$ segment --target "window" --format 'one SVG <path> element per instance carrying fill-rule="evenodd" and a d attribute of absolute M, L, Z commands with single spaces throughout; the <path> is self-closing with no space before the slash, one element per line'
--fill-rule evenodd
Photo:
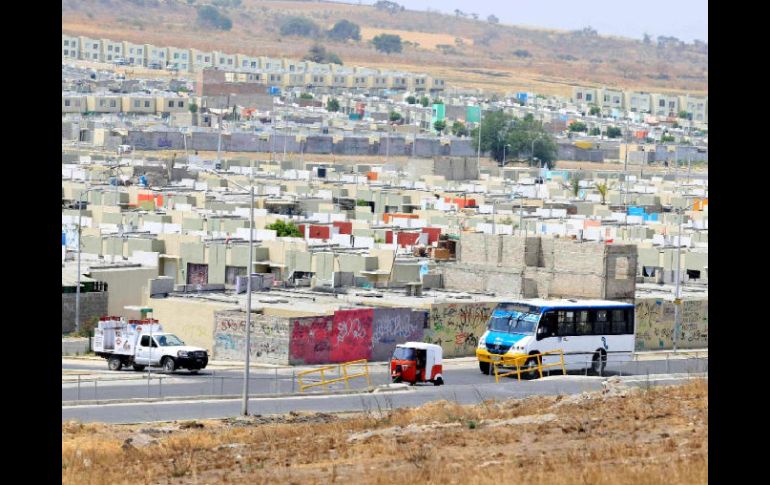
<path fill-rule="evenodd" d="M 116 100 L 110 100 L 110 108 L 115 108 L 116 106 Z"/>
<path fill-rule="evenodd" d="M 558 326 L 557 317 L 557 313 L 553 311 L 549 311 L 544 314 L 541 318 L 537 334 L 539 339 L 549 337 L 553 337 L 557 335 Z"/>
<path fill-rule="evenodd" d="M 178 101 L 177 106 L 177 107 L 182 108 L 184 107 L 184 101 Z"/>
<path fill-rule="evenodd" d="M 605 94 L 604 97 L 604 102 L 609 102 L 610 98 L 609 95 Z"/>
<path fill-rule="evenodd" d="M 665 107 L 665 100 L 661 99 L 660 101 L 659 99 L 659 107 Z"/>
<path fill-rule="evenodd" d="M 140 345 L 143 347 L 149 347 L 152 343 L 151 347 L 156 348 L 158 347 L 157 343 L 156 343 L 153 338 L 152 342 L 149 335 L 143 335 L 141 339 Z"/>
<path fill-rule="evenodd" d="M 674 107 L 675 109 L 675 103 L 676 105 L 675 101 L 670 101 L 669 104 L 669 108 L 673 109 Z"/>
<path fill-rule="evenodd" d="M 181 57 L 183 60 L 187 60 L 187 53 L 182 53 Z"/>
<path fill-rule="evenodd" d="M 165 52 L 160 52 L 159 57 L 164 58 L 165 58 Z"/>
<path fill-rule="evenodd" d="M 150 102 L 149 100 L 145 100 L 144 102 L 144 106 L 145 108 L 149 108 L 150 106 Z"/>
<path fill-rule="evenodd" d="M 69 46 L 69 40 L 64 40 L 63 45 L 65 46 Z"/>
<path fill-rule="evenodd" d="M 254 60 L 252 63 L 251 61 L 251 66 L 252 68 L 256 68 L 257 66 L 257 64 Z"/>
<path fill-rule="evenodd" d="M 592 101 L 592 95 L 590 94 L 586 94 L 586 101 Z"/>
<path fill-rule="evenodd" d="M 77 45 L 77 41 L 73 40 L 71 44 L 74 47 L 78 46 Z"/>
<path fill-rule="evenodd" d="M 175 59 L 179 59 L 179 54 L 177 51 L 175 54 L 174 52 L 173 58 Z"/>
<path fill-rule="evenodd" d="M 65 100 L 64 103 L 65 106 L 68 107 L 71 105 L 70 100 Z"/>
<path fill-rule="evenodd" d="M 64 55 L 67 56 L 69 55 L 69 52 L 66 48 L 63 52 Z"/>
<path fill-rule="evenodd" d="M 592 312 L 594 315 L 593 327 L 594 335 L 601 335 L 608 334 L 610 329 L 609 327 L 608 314 L 607 310 L 593 310 Z"/>
<path fill-rule="evenodd" d="M 201 55 L 197 55 L 196 57 L 197 61 L 201 61 L 202 60 L 202 56 Z"/>
<path fill-rule="evenodd" d="M 210 58 L 211 57 L 207 56 L 204 59 L 204 60 L 206 63 L 210 62 Z"/>
<path fill-rule="evenodd" d="M 119 46 L 118 48 L 116 45 L 115 50 L 115 52 L 118 53 L 120 53 L 121 50 Z"/>
<path fill-rule="evenodd" d="M 134 52 L 134 48 L 130 48 L 129 50 L 129 54 L 133 54 Z"/>
<path fill-rule="evenodd" d="M 575 316 L 576 312 L 571 310 L 563 310 L 558 312 L 558 336 L 569 336 L 575 334 Z"/>
<path fill-rule="evenodd" d="M 585 310 L 577 311 L 576 332 L 577 335 L 592 335 L 592 325 L 589 316 L 589 311 Z"/>
<path fill-rule="evenodd" d="M 113 46 L 112 45 L 108 45 L 108 46 L 107 50 L 111 52 L 113 50 Z"/>
<path fill-rule="evenodd" d="M 99 102 L 99 106 L 102 107 L 106 106 L 106 101 L 104 99 L 100 99 Z"/>
<path fill-rule="evenodd" d="M 172 101 L 168 101 L 168 106 L 169 108 L 173 108 L 174 106 L 174 102 Z"/>
<path fill-rule="evenodd" d="M 227 59 L 227 63 L 228 65 L 232 65 L 233 64 L 233 60 L 230 58 L 231 59 Z"/>
<path fill-rule="evenodd" d="M 626 310 L 611 310 L 611 334 L 626 334 Z"/>
<path fill-rule="evenodd" d="M 93 44 L 93 49 L 99 49 L 99 45 L 97 44 Z"/>
<path fill-rule="evenodd" d="M 576 96 L 576 99 L 581 100 L 583 99 L 583 93 L 579 92 L 578 92 Z"/>
<path fill-rule="evenodd" d="M 139 108 L 141 104 L 141 101 L 139 100 L 134 100 L 134 106 L 135 108 Z"/>

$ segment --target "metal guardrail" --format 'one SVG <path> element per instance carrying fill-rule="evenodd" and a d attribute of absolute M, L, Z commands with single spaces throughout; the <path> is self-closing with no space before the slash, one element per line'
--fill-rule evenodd
<path fill-rule="evenodd" d="M 369 388 L 372 388 L 367 359 L 362 359 L 329 366 L 325 366 L 297 373 L 297 379 L 299 384 L 300 392 L 304 392 L 305 390 L 313 387 L 324 386 L 324 388 L 330 384 L 338 382 L 345 382 L 345 389 L 350 389 L 349 380 L 360 377 L 365 377 Z M 320 381 L 307 384 L 303 383 L 303 378 L 315 374 L 320 374 Z M 357 365 L 363 365 L 363 371 L 358 373 L 348 374 L 348 367 Z M 338 375 L 343 374 L 339 377 L 328 379 L 326 377 L 326 372 L 334 372 L 335 368 L 338 372 Z"/>
<path fill-rule="evenodd" d="M 498 361 L 493 361 L 492 364 L 494 368 L 495 382 L 499 383 L 501 377 L 506 377 L 512 375 L 516 375 L 519 381 L 521 380 L 521 374 L 525 372 L 527 373 L 532 372 L 531 368 L 522 368 L 523 365 L 532 358 L 536 358 L 536 368 L 540 377 L 543 378 L 543 369 L 549 369 L 553 367 L 561 367 L 563 375 L 566 375 L 566 368 L 564 362 L 564 352 L 560 349 L 555 350 L 542 353 L 527 355 L 521 355 L 507 358 L 504 356 Z M 559 362 L 548 364 L 543 364 L 542 359 L 545 355 L 560 354 Z M 502 365 L 508 366 L 512 365 L 516 367 L 516 370 L 500 373 L 498 367 Z"/>

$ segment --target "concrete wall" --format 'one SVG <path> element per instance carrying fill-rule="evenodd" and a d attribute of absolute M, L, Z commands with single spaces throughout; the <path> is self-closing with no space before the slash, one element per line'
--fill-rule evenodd
<path fill-rule="evenodd" d="M 176 334 L 188 345 L 202 347 L 212 352 L 214 348 L 214 341 L 215 313 L 236 308 L 238 304 L 232 303 L 224 303 L 172 297 L 168 298 L 148 299 L 146 303 L 153 311 L 153 318 L 158 319 L 165 331 Z"/>
<path fill-rule="evenodd" d="M 289 348 L 289 360 L 291 364 L 308 364 L 337 363 L 371 358 L 373 309 L 366 309 L 340 310 L 335 312 L 333 316 L 294 318 L 291 322 L 291 334 Z"/>
<path fill-rule="evenodd" d="M 124 307 L 128 305 L 139 305 L 143 304 L 149 280 L 158 276 L 158 267 L 137 267 L 133 268 L 119 268 L 91 269 L 90 277 L 108 284 L 109 302 L 107 312 L 111 315 L 123 315 L 125 311 Z"/>
<path fill-rule="evenodd" d="M 389 360 L 397 344 L 409 341 L 423 341 L 423 324 L 426 312 L 414 312 L 408 308 L 375 308 L 373 315 L 371 354 L 370 359 L 374 361 L 385 361 Z M 417 314 L 413 318 L 413 313 Z"/>
<path fill-rule="evenodd" d="M 251 325 L 250 359 L 254 362 L 261 362 L 286 365 L 289 363 L 289 319 L 275 316 L 252 314 Z M 246 313 L 238 311 L 215 312 L 214 345 L 212 358 L 216 360 L 228 360 L 243 361 L 245 356 L 246 332 Z"/>
<path fill-rule="evenodd" d="M 636 301 L 635 317 L 636 321 L 636 350 L 654 350 L 673 349 L 673 344 L 675 313 L 675 304 L 670 300 L 651 298 L 643 298 Z M 678 341 L 678 348 L 708 348 L 708 299 L 683 299 L 682 304 L 680 318 L 681 323 Z"/>
<path fill-rule="evenodd" d="M 486 329 L 487 322 L 496 304 L 492 302 L 459 302 L 457 303 L 438 303 L 431 305 L 428 328 L 424 330 L 423 341 L 441 345 L 444 358 L 451 357 L 473 356 L 479 339 Z"/>
<path fill-rule="evenodd" d="M 89 350 L 89 338 L 62 338 L 62 356 L 83 355 Z"/>
<path fill-rule="evenodd" d="M 80 323 L 81 325 L 95 317 L 99 317 L 107 314 L 108 304 L 108 292 L 80 292 Z M 68 333 L 74 331 L 75 325 L 75 309 L 76 293 L 62 293 L 62 333 Z"/>

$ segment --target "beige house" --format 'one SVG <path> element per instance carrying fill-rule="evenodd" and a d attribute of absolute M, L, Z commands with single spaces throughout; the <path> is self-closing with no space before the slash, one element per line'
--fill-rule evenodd
<path fill-rule="evenodd" d="M 624 93 L 625 97 L 625 108 L 631 112 L 650 113 L 652 105 L 652 96 L 650 93 L 642 92 L 627 92 Z"/>
<path fill-rule="evenodd" d="M 63 33 L 62 38 L 62 57 L 68 59 L 80 59 L 80 41 L 78 37 L 65 35 Z"/>
<path fill-rule="evenodd" d="M 652 100 L 652 114 L 662 117 L 677 117 L 679 110 L 679 99 L 677 95 L 657 94 L 653 94 L 651 98 Z"/>
<path fill-rule="evenodd" d="M 151 114 L 155 113 L 156 105 L 156 98 L 148 94 L 133 93 L 122 97 L 122 110 L 124 113 L 141 114 Z"/>
<path fill-rule="evenodd" d="M 155 101 L 156 107 L 156 113 L 160 114 L 164 113 L 181 112 L 189 111 L 189 98 L 175 95 L 166 95 L 164 96 L 157 96 Z"/>
<path fill-rule="evenodd" d="M 165 68 L 167 64 L 168 60 L 168 49 L 164 47 L 157 47 L 153 45 L 149 44 L 145 44 L 144 47 L 146 54 L 145 60 L 148 67 Z"/>
<path fill-rule="evenodd" d="M 124 59 L 123 50 L 123 42 L 118 42 L 107 39 L 101 39 L 101 54 L 100 59 L 104 62 L 112 62 L 118 59 Z"/>
<path fill-rule="evenodd" d="M 214 61 L 214 67 L 225 69 L 232 69 L 236 67 L 236 57 L 235 55 L 223 53 L 218 51 L 213 51 Z"/>
<path fill-rule="evenodd" d="M 396 90 L 406 90 L 409 85 L 408 80 L 408 76 L 404 74 L 398 74 L 392 73 L 387 75 L 388 81 L 388 88 Z"/>
<path fill-rule="evenodd" d="M 260 60 L 258 57 L 248 56 L 240 54 L 236 54 L 236 58 L 237 68 L 246 71 L 255 71 L 260 68 Z"/>
<path fill-rule="evenodd" d="M 314 72 L 305 74 L 304 73 L 305 84 L 310 85 L 316 87 L 330 87 L 333 85 L 332 80 L 333 77 L 331 73 L 326 73 Z"/>
<path fill-rule="evenodd" d="M 191 57 L 191 61 L 190 66 L 192 71 L 200 71 L 206 68 L 214 67 L 214 53 L 206 51 L 201 51 L 197 49 L 190 49 Z"/>
<path fill-rule="evenodd" d="M 141 44 L 137 44 L 129 42 L 123 42 L 123 58 L 130 64 L 136 66 L 146 66 L 146 53 L 145 46 Z"/>
<path fill-rule="evenodd" d="M 77 93 L 62 93 L 62 113 L 84 113 L 87 109 L 87 99 L 86 95 Z"/>
<path fill-rule="evenodd" d="M 598 94 L 597 90 L 593 88 L 579 87 L 573 87 L 572 101 L 577 104 L 598 104 Z"/>
<path fill-rule="evenodd" d="M 697 96 L 687 95 L 685 96 L 680 96 L 680 109 L 692 114 L 692 121 L 708 122 L 708 96 Z"/>
<path fill-rule="evenodd" d="M 438 78 L 434 78 L 430 76 L 426 76 L 427 80 L 428 90 L 433 93 L 443 92 L 445 88 L 445 80 Z"/>
<path fill-rule="evenodd" d="M 428 75 L 414 75 L 410 77 L 408 83 L 408 90 L 415 92 L 425 92 L 428 88 Z"/>
<path fill-rule="evenodd" d="M 120 96 L 112 94 L 95 94 L 87 96 L 87 111 L 98 113 L 117 113 L 121 112 L 122 106 L 122 100 Z"/>
<path fill-rule="evenodd" d="M 191 53 L 190 49 L 182 49 L 174 47 L 168 47 L 168 64 L 174 67 L 178 70 L 186 72 L 190 71 L 191 63 Z"/>
<path fill-rule="evenodd" d="M 88 37 L 81 36 L 79 37 L 80 53 L 81 59 L 96 62 L 100 61 L 101 51 L 102 53 L 101 45 L 101 41 L 97 39 L 93 39 Z"/>
<path fill-rule="evenodd" d="M 600 91 L 599 96 L 598 104 L 601 108 L 608 109 L 622 109 L 624 106 L 624 94 L 622 90 L 609 89 L 605 88 Z"/>

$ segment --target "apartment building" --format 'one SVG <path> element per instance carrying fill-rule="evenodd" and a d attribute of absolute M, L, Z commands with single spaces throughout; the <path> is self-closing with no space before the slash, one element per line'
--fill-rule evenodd
<path fill-rule="evenodd" d="M 168 48 L 164 47 L 159 47 L 149 44 L 145 44 L 144 47 L 146 54 L 145 59 L 147 67 L 165 68 L 168 61 Z"/>
<path fill-rule="evenodd" d="M 443 92 L 445 88 L 445 82 L 443 79 L 431 77 L 432 76 L 426 76 L 427 81 L 428 91 L 432 93 L 436 93 Z"/>
<path fill-rule="evenodd" d="M 78 37 L 72 36 L 62 35 L 62 54 L 63 58 L 70 59 L 80 59 L 80 42 Z"/>
<path fill-rule="evenodd" d="M 156 108 L 156 113 L 160 114 L 169 113 L 185 112 L 189 110 L 189 98 L 180 96 L 173 94 L 168 94 L 164 95 L 156 96 L 155 100 Z"/>
<path fill-rule="evenodd" d="M 118 42 L 107 39 L 101 39 L 101 51 L 100 60 L 103 62 L 112 62 L 119 58 L 123 60 L 123 42 Z"/>
<path fill-rule="evenodd" d="M 632 112 L 645 113 L 650 113 L 652 106 L 652 94 L 645 92 L 635 92 L 625 92 L 625 108 Z"/>
<path fill-rule="evenodd" d="M 77 93 L 62 93 L 62 113 L 85 113 L 87 109 L 87 99 L 86 95 Z"/>
<path fill-rule="evenodd" d="M 653 94 L 651 98 L 652 100 L 652 115 L 663 117 L 677 117 L 679 110 L 679 99 L 677 95 L 657 94 Z"/>
<path fill-rule="evenodd" d="M 85 36 L 79 36 L 80 54 L 80 59 L 96 62 L 101 61 L 101 41 L 97 39 L 93 39 Z"/>
<path fill-rule="evenodd" d="M 680 96 L 680 109 L 692 114 L 692 121 L 708 122 L 708 96 L 693 96 L 687 95 L 685 96 Z"/>
<path fill-rule="evenodd" d="M 191 64 L 190 65 L 191 54 L 190 49 L 182 49 L 174 47 L 168 47 L 168 65 L 172 66 L 176 69 L 182 71 L 187 72 L 190 70 Z"/>
<path fill-rule="evenodd" d="M 406 75 L 399 73 L 392 73 L 388 75 L 388 88 L 394 90 L 406 90 L 408 87 L 408 78 Z"/>
<path fill-rule="evenodd" d="M 593 88 L 579 87 L 573 87 L 572 101 L 578 105 L 583 104 L 591 105 L 592 104 L 598 104 L 598 94 L 597 90 Z"/>
<path fill-rule="evenodd" d="M 206 51 L 201 51 L 197 49 L 190 49 L 191 57 L 191 61 L 190 66 L 192 71 L 201 71 L 204 69 L 214 67 L 214 53 Z"/>
<path fill-rule="evenodd" d="M 214 67 L 222 69 L 234 69 L 236 66 L 236 55 L 227 54 L 217 51 L 213 51 L 214 61 Z"/>
<path fill-rule="evenodd" d="M 606 88 L 601 90 L 598 104 L 601 108 L 606 109 L 622 109 L 624 106 L 624 95 L 623 91 L 619 90 L 609 89 Z"/>
<path fill-rule="evenodd" d="M 410 81 L 408 85 L 409 90 L 418 93 L 423 93 L 427 90 L 428 86 L 428 75 L 415 75 L 410 77 Z"/>
<path fill-rule="evenodd" d="M 236 54 L 236 59 L 237 67 L 242 70 L 249 71 L 257 71 L 260 67 L 260 62 L 259 57 L 248 56 L 240 54 Z"/>
<path fill-rule="evenodd" d="M 143 44 L 137 44 L 129 42 L 123 42 L 123 57 L 130 65 L 139 66 L 146 66 L 146 51 Z"/>

